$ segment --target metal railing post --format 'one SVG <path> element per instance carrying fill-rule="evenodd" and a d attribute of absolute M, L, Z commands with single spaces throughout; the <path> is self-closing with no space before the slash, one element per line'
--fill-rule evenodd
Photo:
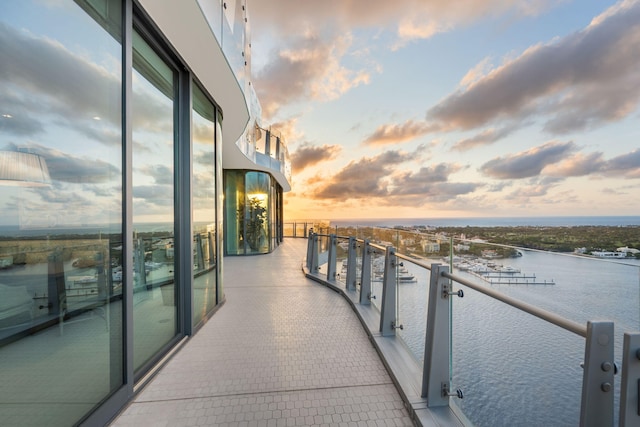
<path fill-rule="evenodd" d="M 327 276 L 327 281 L 334 282 L 336 279 L 337 245 L 337 239 L 335 234 L 331 234 L 329 237 L 328 248 L 328 253 Z"/>
<path fill-rule="evenodd" d="M 614 322 L 588 322 L 585 349 L 584 371 L 582 389 L 580 427 L 612 427 L 614 418 Z"/>
<path fill-rule="evenodd" d="M 442 272 L 448 272 L 449 267 L 439 264 L 432 264 L 431 268 L 425 344 L 422 389 L 422 397 L 427 398 L 427 407 L 449 406 L 449 397 L 443 390 L 449 390 L 449 350 L 450 346 L 449 319 L 450 308 L 449 299 L 449 279 L 442 276 Z"/>
<path fill-rule="evenodd" d="M 621 376 L 620 408 L 619 421 L 620 427 L 628 427 L 640 425 L 640 333 L 624 333 L 623 356 Z"/>
<path fill-rule="evenodd" d="M 370 245 L 369 240 L 365 240 L 363 250 L 362 260 L 361 283 L 359 303 L 365 305 L 369 305 L 372 296 L 371 293 L 371 261 L 372 249 Z"/>
<path fill-rule="evenodd" d="M 396 327 L 396 286 L 397 284 L 395 271 L 396 267 L 396 258 L 394 246 L 387 246 L 385 256 L 382 296 L 380 320 L 380 331 L 383 336 L 394 336 Z"/>
<path fill-rule="evenodd" d="M 312 242 L 311 245 L 311 250 L 312 254 L 311 259 L 310 271 L 313 275 L 319 271 L 319 238 L 317 233 L 312 233 L 310 234 Z"/>
<path fill-rule="evenodd" d="M 357 240 L 353 237 L 349 237 L 349 242 L 347 260 L 347 269 L 345 281 L 346 285 L 346 289 L 352 291 L 356 289 L 356 280 L 357 258 Z"/>
<path fill-rule="evenodd" d="M 313 252 L 313 236 L 311 233 L 308 237 L 307 249 L 306 266 L 309 271 L 311 271 L 312 260 Z"/>

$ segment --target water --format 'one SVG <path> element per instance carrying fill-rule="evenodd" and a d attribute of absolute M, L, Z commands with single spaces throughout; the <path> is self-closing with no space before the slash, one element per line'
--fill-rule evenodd
<path fill-rule="evenodd" d="M 617 226 L 640 225 L 640 216 L 556 216 L 552 217 L 480 217 L 458 218 L 404 218 L 372 219 L 339 219 L 331 220 L 331 225 L 340 227 L 355 226 L 371 226 L 390 227 L 399 226 L 460 227 L 470 226 L 487 227 L 495 227 L 502 226 L 506 227 L 525 226 L 581 226 L 585 225 L 602 226 Z"/>
<path fill-rule="evenodd" d="M 578 425 L 582 377 L 581 363 L 584 358 L 584 339 L 462 286 L 466 297 L 453 299 L 453 389 L 460 388 L 464 391 L 464 399 L 455 401 L 476 426 L 573 426 Z M 588 320 L 609 320 L 615 322 L 616 361 L 620 367 L 623 332 L 640 330 L 640 260 L 614 262 L 535 251 L 523 250 L 523 257 L 497 260 L 501 264 L 511 266 L 542 280 L 553 280 L 555 285 L 485 285 L 511 296 L 585 325 Z M 418 279 L 417 283 L 399 284 L 399 318 L 404 327 L 401 335 L 418 360 L 423 357 L 427 301 L 428 271 L 405 260 L 404 264 Z M 620 376 L 616 380 L 616 408 L 618 401 Z M 381 295 L 380 284 L 376 283 L 373 291 Z M 473 277 L 455 270 L 456 275 L 468 278 Z"/>

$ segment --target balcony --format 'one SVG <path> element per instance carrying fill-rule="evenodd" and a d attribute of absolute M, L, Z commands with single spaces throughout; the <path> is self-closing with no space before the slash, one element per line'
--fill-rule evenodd
<path fill-rule="evenodd" d="M 375 236 L 343 238 L 332 234 L 309 234 L 309 224 L 295 224 L 290 230 L 310 237 L 306 239 L 289 239 L 273 254 L 259 257 L 225 259 L 225 290 L 228 302 L 173 357 L 113 425 L 163 424 L 200 425 L 397 425 L 451 426 L 472 425 L 466 412 L 475 417 L 474 405 L 493 407 L 496 401 L 504 400 L 507 406 L 496 414 L 506 426 L 523 422 L 517 411 L 526 406 L 543 418 L 550 408 L 559 408 L 567 416 L 546 425 L 625 426 L 637 425 L 640 334 L 627 333 L 614 347 L 614 323 L 601 321 L 574 322 L 450 272 L 448 266 L 397 253 L 392 245 L 371 242 Z M 493 301 L 516 327 L 515 338 L 495 335 L 487 323 L 460 324 L 459 312 L 475 313 L 469 306 L 450 312 L 461 301 L 473 305 L 480 297 Z M 544 324 L 541 336 L 549 343 L 536 351 L 550 355 L 550 362 L 539 371 L 529 349 L 505 343 L 505 339 L 520 343 L 520 336 L 538 346 L 534 321 Z M 500 357 L 515 358 L 486 373 L 474 363 L 492 363 L 487 347 L 496 348 Z M 550 395 L 526 386 L 528 377 L 549 378 Z M 407 306 L 422 307 L 422 329 L 408 321 Z M 464 338 L 476 347 L 470 361 L 458 334 L 465 328 L 473 331 Z M 510 372 L 518 360 L 526 360 L 529 371 Z M 426 300 L 410 296 L 409 287 L 423 288 Z M 425 275 L 402 273 L 400 267 L 420 268 Z M 577 350 L 566 363 L 563 353 L 565 344 Z M 416 347 L 410 334 L 417 329 L 424 339 Z M 475 387 L 460 389 L 467 377 L 475 377 Z M 570 380 L 565 382 L 562 371 L 568 372 Z M 306 279 L 299 269 L 304 262 Z M 524 388 L 518 395 L 512 387 Z"/>
<path fill-rule="evenodd" d="M 278 250 L 268 255 L 245 258 L 225 258 L 225 284 L 226 302 L 204 327 L 185 344 L 137 396 L 134 402 L 113 422 L 112 426 L 164 425 L 229 425 L 263 426 L 326 425 L 385 425 L 408 426 L 413 425 L 399 392 L 349 303 L 338 294 L 304 277 L 301 268 L 307 246 L 306 239 L 286 239 Z"/>

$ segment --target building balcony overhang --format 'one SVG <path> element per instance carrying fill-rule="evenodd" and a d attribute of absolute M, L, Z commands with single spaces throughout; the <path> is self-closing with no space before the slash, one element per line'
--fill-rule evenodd
<path fill-rule="evenodd" d="M 222 127 L 223 150 L 227 151 L 240 138 L 248 123 L 250 115 L 244 93 L 206 18 L 196 0 L 183 0 L 179 2 L 171 0 L 140 0 L 141 6 L 162 31 L 165 37 L 182 58 L 184 63 L 189 64 L 190 69 L 221 109 L 223 114 Z"/>

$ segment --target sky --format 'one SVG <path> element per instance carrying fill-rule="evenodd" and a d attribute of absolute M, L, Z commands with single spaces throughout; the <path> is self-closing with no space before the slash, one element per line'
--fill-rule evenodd
<path fill-rule="evenodd" d="M 405 0 L 397 3 L 384 0 L 258 0 L 248 2 L 251 31 L 253 80 L 263 111 L 263 123 L 283 130 L 293 166 L 292 191 L 285 194 L 285 219 L 492 217 L 639 215 L 640 203 L 640 1 L 542 0 Z"/>

